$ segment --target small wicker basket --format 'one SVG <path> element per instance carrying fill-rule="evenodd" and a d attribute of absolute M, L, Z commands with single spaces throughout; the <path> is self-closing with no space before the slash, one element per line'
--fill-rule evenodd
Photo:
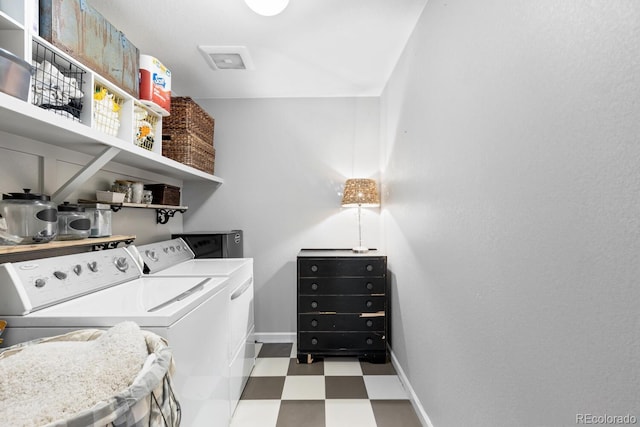
<path fill-rule="evenodd" d="M 148 184 L 144 186 L 144 188 L 151 191 L 153 196 L 152 203 L 155 204 L 165 205 L 180 206 L 180 201 L 181 195 L 180 188 L 166 184 Z"/>

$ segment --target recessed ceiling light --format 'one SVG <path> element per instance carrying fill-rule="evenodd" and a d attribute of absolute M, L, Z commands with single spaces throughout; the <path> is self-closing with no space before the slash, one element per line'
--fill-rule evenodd
<path fill-rule="evenodd" d="M 265 16 L 272 16 L 276 15 L 280 13 L 288 6 L 289 0 L 245 0 L 245 3 L 256 13 Z"/>
<path fill-rule="evenodd" d="M 211 68 L 217 71 L 220 70 L 251 70 L 255 68 L 249 54 L 248 49 L 244 46 L 204 46 L 200 45 L 198 48 Z"/>

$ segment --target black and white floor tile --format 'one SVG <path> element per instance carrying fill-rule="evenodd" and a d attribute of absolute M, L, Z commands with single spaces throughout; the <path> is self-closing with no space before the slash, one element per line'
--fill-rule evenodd
<path fill-rule="evenodd" d="M 420 427 L 421 424 L 391 363 L 376 364 L 360 361 L 356 358 L 326 358 L 310 364 L 297 364 L 295 343 L 274 344 L 258 344 L 258 359 L 231 422 L 232 427 Z"/>

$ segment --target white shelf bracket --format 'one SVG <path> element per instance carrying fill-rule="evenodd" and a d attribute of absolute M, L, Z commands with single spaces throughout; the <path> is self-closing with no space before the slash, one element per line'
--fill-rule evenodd
<path fill-rule="evenodd" d="M 114 147 L 108 147 L 101 153 L 95 157 L 92 161 L 87 164 L 55 192 L 52 196 L 52 201 L 57 204 L 61 203 L 84 183 L 116 156 L 121 150 L 121 149 Z"/>

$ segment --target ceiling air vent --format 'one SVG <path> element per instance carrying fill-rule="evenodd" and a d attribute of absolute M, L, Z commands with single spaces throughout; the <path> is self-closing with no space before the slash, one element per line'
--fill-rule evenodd
<path fill-rule="evenodd" d="M 254 69 L 253 63 L 249 55 L 247 48 L 243 46 L 204 46 L 200 45 L 198 48 L 211 68 L 217 71 L 220 70 L 250 70 Z"/>

